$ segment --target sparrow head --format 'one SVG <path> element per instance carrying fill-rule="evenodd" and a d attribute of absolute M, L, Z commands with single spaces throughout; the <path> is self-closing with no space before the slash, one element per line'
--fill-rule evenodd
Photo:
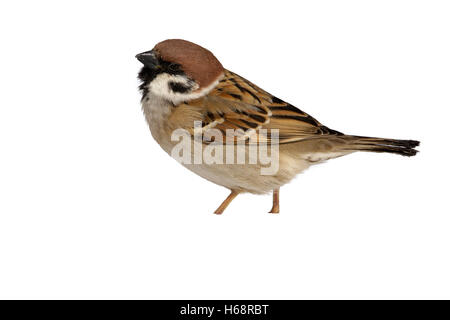
<path fill-rule="evenodd" d="M 217 83 L 223 75 L 223 67 L 216 57 L 208 50 L 198 45 L 188 41 L 179 39 L 170 39 L 158 43 L 152 50 L 138 54 L 136 57 L 143 65 L 138 77 L 142 82 L 139 88 L 143 95 L 142 99 L 149 99 L 154 97 L 166 100 L 176 105 L 181 102 L 196 99 L 208 93 Z"/>

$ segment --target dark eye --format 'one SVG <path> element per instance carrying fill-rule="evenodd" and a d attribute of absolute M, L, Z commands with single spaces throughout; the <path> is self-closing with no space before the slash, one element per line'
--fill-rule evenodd
<path fill-rule="evenodd" d="M 174 72 L 179 70 L 180 66 L 181 65 L 174 63 L 170 63 L 172 64 L 169 64 L 168 68 L 170 71 L 174 71 Z"/>

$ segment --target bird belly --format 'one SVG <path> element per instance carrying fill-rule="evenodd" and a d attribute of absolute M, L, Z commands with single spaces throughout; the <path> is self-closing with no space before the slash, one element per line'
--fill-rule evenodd
<path fill-rule="evenodd" d="M 277 171 L 269 175 L 263 175 L 261 171 L 263 166 L 259 164 L 182 164 L 188 169 L 200 176 L 214 183 L 225 187 L 229 189 L 241 192 L 247 192 L 255 194 L 264 194 L 278 188 L 292 180 L 295 176 L 308 168 L 311 164 L 308 160 L 296 159 L 280 154 L 279 167 Z"/>
<path fill-rule="evenodd" d="M 264 194 L 278 188 L 292 180 L 296 175 L 308 168 L 312 163 L 306 159 L 302 159 L 292 152 L 286 152 L 280 147 L 277 168 L 272 174 L 262 174 L 262 168 L 269 165 L 262 165 L 259 161 L 255 164 L 249 164 L 248 149 L 246 149 L 245 164 L 231 163 L 226 163 L 225 159 L 220 163 L 216 163 L 208 164 L 203 161 L 198 164 L 193 161 L 186 163 L 182 162 L 181 164 L 191 171 L 209 181 L 232 190 L 257 194 Z M 158 99 L 153 98 L 143 103 L 143 110 L 151 132 L 153 137 L 166 152 L 172 156 L 172 151 L 178 142 L 171 139 L 171 132 L 173 131 L 168 124 L 167 120 L 170 114 L 170 107 Z M 191 161 L 194 157 L 194 151 L 192 139 L 191 140 Z M 235 155 L 234 159 L 238 159 Z"/>

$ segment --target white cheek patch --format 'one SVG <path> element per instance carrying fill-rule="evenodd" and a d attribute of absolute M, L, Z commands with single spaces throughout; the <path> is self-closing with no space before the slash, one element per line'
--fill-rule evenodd
<path fill-rule="evenodd" d="M 171 91 L 170 83 L 183 85 L 182 86 L 191 88 L 191 91 L 195 90 L 199 87 L 196 83 L 186 77 L 179 75 L 172 75 L 165 73 L 161 73 L 154 78 L 148 86 L 149 91 L 153 94 L 161 97 L 174 103 L 179 100 L 184 101 L 186 93 L 183 94 L 178 92 Z"/>
<path fill-rule="evenodd" d="M 205 95 L 211 91 L 218 83 L 222 75 L 215 81 L 207 87 L 200 90 L 198 90 L 199 87 L 197 83 L 188 78 L 184 76 L 178 75 L 172 75 L 165 73 L 161 73 L 152 80 L 148 86 L 149 92 L 166 100 L 170 101 L 176 105 L 182 102 L 196 99 L 201 97 Z M 170 84 L 178 84 L 182 86 L 192 88 L 187 92 L 182 93 L 180 92 L 175 92 L 172 90 Z"/>

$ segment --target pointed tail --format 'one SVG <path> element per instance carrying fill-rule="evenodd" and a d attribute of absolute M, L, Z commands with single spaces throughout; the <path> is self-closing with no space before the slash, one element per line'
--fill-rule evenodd
<path fill-rule="evenodd" d="M 414 140 L 403 140 L 389 139 L 368 137 L 354 136 L 348 136 L 350 143 L 345 146 L 343 150 L 354 151 L 383 152 L 398 154 L 404 156 L 414 156 L 419 151 L 415 149 L 421 142 Z"/>

